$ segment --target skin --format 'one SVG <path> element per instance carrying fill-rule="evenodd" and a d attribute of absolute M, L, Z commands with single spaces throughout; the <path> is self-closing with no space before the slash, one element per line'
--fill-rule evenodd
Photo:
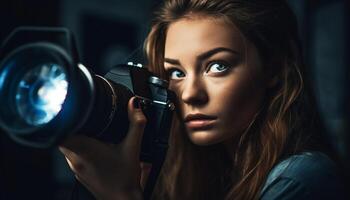
<path fill-rule="evenodd" d="M 185 121 L 186 115 L 198 113 L 213 116 L 214 119 L 209 121 L 193 120 L 185 124 L 188 135 L 190 139 L 194 144 L 201 145 L 209 145 L 222 142 L 230 143 L 244 131 L 260 109 L 261 103 L 266 90 L 265 77 L 262 68 L 261 60 L 254 45 L 245 39 L 237 28 L 233 24 L 223 20 L 197 16 L 189 18 L 185 18 L 171 24 L 168 29 L 165 46 L 165 61 L 164 66 L 169 76 L 170 84 L 170 88 L 175 91 L 180 99 L 182 117 Z M 207 122 L 211 126 L 205 126 Z"/>
<path fill-rule="evenodd" d="M 134 98 L 131 98 L 128 104 L 128 116 L 130 123 L 129 131 L 126 137 L 121 143 L 115 144 L 106 144 L 92 138 L 82 135 L 73 135 L 65 140 L 63 144 L 60 145 L 59 149 L 64 155 L 71 169 L 74 173 L 77 179 L 99 200 L 115 200 L 117 199 L 132 200 L 142 199 L 142 183 L 141 169 L 139 159 L 140 149 L 143 131 L 146 123 L 146 119 L 141 109 L 133 107 L 133 102 Z"/>
<path fill-rule="evenodd" d="M 182 19 L 171 24 L 167 33 L 165 48 L 165 68 L 169 75 L 170 81 L 170 88 L 176 92 L 179 98 L 182 116 L 183 120 L 190 114 L 202 114 L 214 116 L 210 121 L 192 120 L 186 123 L 188 135 L 192 142 L 198 145 L 208 145 L 221 142 L 229 144 L 246 128 L 259 110 L 265 91 L 266 83 L 260 59 L 255 46 L 243 38 L 239 31 L 233 24 L 220 20 L 209 18 L 197 17 L 187 19 Z M 149 166 L 142 165 L 140 169 L 139 157 L 142 134 L 146 123 L 146 119 L 141 110 L 132 106 L 133 97 L 128 103 L 128 113 L 130 124 L 129 131 L 126 137 L 121 143 L 113 145 L 104 143 L 82 135 L 74 135 L 70 137 L 60 146 L 60 150 L 66 158 L 70 167 L 80 182 L 88 188 L 97 199 L 103 200 L 126 199 L 142 199 L 142 185 L 146 182 Z M 205 126 L 208 122 L 211 126 Z"/>

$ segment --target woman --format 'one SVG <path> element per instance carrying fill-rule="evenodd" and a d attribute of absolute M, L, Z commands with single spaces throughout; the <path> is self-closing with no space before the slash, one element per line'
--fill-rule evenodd
<path fill-rule="evenodd" d="M 166 0 L 158 13 L 146 42 L 146 48 L 150 70 L 170 81 L 170 89 L 176 92 L 179 100 L 179 117 L 172 131 L 170 149 L 154 194 L 155 199 L 314 199 L 343 198 L 334 163 L 325 153 L 329 153 L 321 138 L 319 121 L 310 101 L 304 79 L 305 72 L 299 47 L 295 17 L 285 1 L 211 0 Z M 78 177 L 96 197 L 102 199 L 141 198 L 141 193 L 137 163 L 140 137 L 146 120 L 139 108 L 132 108 L 132 99 L 129 103 L 130 130 L 127 139 L 116 147 L 108 146 L 87 138 L 70 138 L 61 149 L 69 161 L 71 167 Z M 96 149 L 93 155 L 84 149 L 85 144 L 89 149 Z"/>

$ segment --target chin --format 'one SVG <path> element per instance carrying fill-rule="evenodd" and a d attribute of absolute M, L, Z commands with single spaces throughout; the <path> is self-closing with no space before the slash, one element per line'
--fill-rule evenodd
<path fill-rule="evenodd" d="M 209 131 L 205 130 L 206 131 L 188 131 L 188 134 L 190 141 L 196 145 L 203 146 L 207 146 L 216 144 L 220 143 L 225 139 L 219 136 L 221 135 L 213 131 Z"/>

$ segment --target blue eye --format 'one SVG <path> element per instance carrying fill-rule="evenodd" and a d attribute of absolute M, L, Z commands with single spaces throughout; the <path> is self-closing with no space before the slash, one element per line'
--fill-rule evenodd
<path fill-rule="evenodd" d="M 213 62 L 211 63 L 210 63 L 206 72 L 207 73 L 218 73 L 226 71 L 229 67 L 225 64 L 218 62 Z"/>
<path fill-rule="evenodd" d="M 181 71 L 177 69 L 170 69 L 168 73 L 169 74 L 169 78 L 172 79 L 180 79 L 186 76 L 185 75 L 182 71 Z"/>

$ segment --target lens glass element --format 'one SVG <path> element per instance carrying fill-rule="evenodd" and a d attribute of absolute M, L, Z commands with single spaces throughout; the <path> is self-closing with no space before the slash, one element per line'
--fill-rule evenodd
<path fill-rule="evenodd" d="M 16 93 L 16 107 L 18 112 L 21 116 L 28 124 L 33 125 L 41 125 L 49 122 L 58 114 L 61 109 L 67 94 L 68 87 L 68 83 L 66 74 L 64 68 L 57 64 L 47 63 L 38 66 L 28 71 L 24 75 L 18 83 Z"/>

